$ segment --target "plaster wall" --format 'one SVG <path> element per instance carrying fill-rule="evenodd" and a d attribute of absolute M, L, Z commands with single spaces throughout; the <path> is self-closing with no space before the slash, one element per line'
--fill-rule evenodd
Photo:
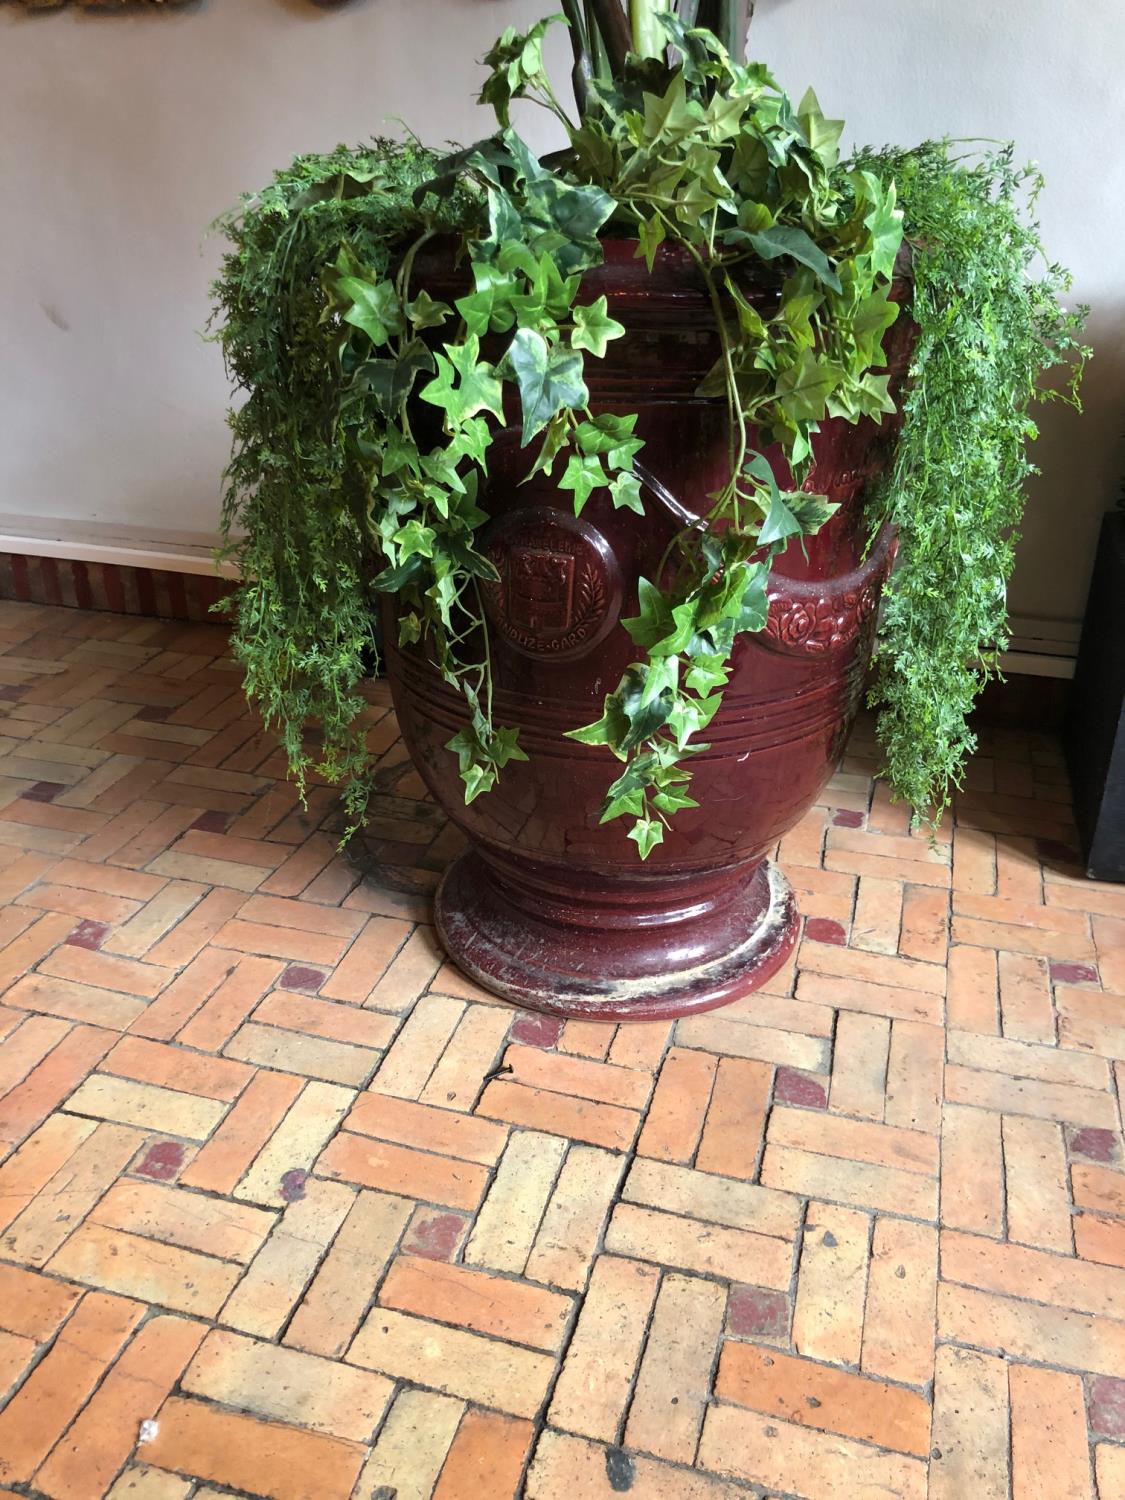
<path fill-rule="evenodd" d="M 471 103 L 481 75 L 475 61 L 505 24 L 525 24 L 548 7 L 545 0 L 358 0 L 332 7 L 301 0 L 198 0 L 186 6 L 105 14 L 78 8 L 28 15 L 19 4 L 0 4 L 0 184 L 0 511 L 54 524 L 115 523 L 160 535 L 214 530 L 225 451 L 227 388 L 217 351 L 201 339 L 219 242 L 201 240 L 207 223 L 294 154 L 393 130 L 400 115 L 433 144 L 483 133 L 487 118 Z M 1099 513 L 1110 503 L 1125 465 L 1125 156 L 1114 145 L 1125 137 L 1125 20 L 1118 0 L 992 0 L 833 0 L 759 0 L 751 47 L 797 95 L 812 81 L 828 114 L 845 115 L 854 142 L 914 141 L 928 134 L 1015 136 L 1021 153 L 1039 160 L 1050 178 L 1042 214 L 1048 245 L 1076 274 L 1075 298 L 1092 303 L 1091 336 L 1098 353 L 1087 388 L 1087 417 L 1048 412 L 1012 601 L 1016 613 L 1072 621 L 1081 616 Z M 539 116 L 525 123 L 537 145 L 548 144 Z"/>

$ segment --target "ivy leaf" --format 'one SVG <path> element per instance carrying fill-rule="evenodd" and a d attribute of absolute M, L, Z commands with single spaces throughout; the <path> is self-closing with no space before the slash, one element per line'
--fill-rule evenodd
<path fill-rule="evenodd" d="M 488 423 L 478 415 L 463 421 L 445 450 L 452 462 L 457 463 L 464 457 L 470 457 L 476 464 L 484 465 L 490 439 Z"/>
<path fill-rule="evenodd" d="M 644 793 L 640 790 L 635 790 L 607 799 L 600 814 L 599 823 L 603 824 L 624 815 L 638 816 L 644 812 Z"/>
<path fill-rule="evenodd" d="M 858 359 L 865 365 L 877 365 L 883 362 L 882 342 L 885 331 L 895 323 L 899 315 L 899 305 L 888 298 L 886 286 L 881 286 L 861 300 L 853 318 L 852 328 L 856 343 Z"/>
<path fill-rule="evenodd" d="M 659 791 L 653 795 L 651 800 L 654 807 L 664 813 L 670 815 L 681 809 L 698 807 L 701 805 L 695 799 L 674 789 Z"/>
<path fill-rule="evenodd" d="M 803 535 L 815 535 L 825 523 L 839 508 L 839 502 L 830 502 L 825 495 L 802 491 L 787 496 L 789 508 L 798 521 Z"/>
<path fill-rule="evenodd" d="M 872 271 L 878 276 L 891 277 L 903 236 L 903 212 L 896 207 L 896 190 L 893 181 L 884 187 L 877 179 L 871 178 L 875 185 L 873 206 L 864 219 L 864 224 L 870 230 Z M 872 177 L 865 172 L 864 177 Z"/>
<path fill-rule="evenodd" d="M 755 633 L 764 629 L 768 618 L 769 604 L 767 589 L 768 570 L 760 564 L 747 569 L 748 577 L 741 597 L 739 613 L 736 622 L 736 631 Z"/>
<path fill-rule="evenodd" d="M 824 416 L 828 399 L 844 377 L 845 372 L 842 366 L 831 360 L 820 358 L 811 349 L 803 349 L 798 359 L 778 376 L 776 387 L 778 403 L 784 413 L 795 420 L 818 421 Z"/>
<path fill-rule="evenodd" d="M 585 453 L 596 453 L 605 455 L 608 466 L 612 469 L 631 469 L 634 456 L 644 445 L 644 440 L 633 436 L 638 414 L 623 416 L 607 413 L 600 413 L 583 422 L 576 429 L 575 436 L 579 449 Z"/>
<path fill-rule="evenodd" d="M 815 93 L 811 87 L 806 92 L 798 107 L 797 116 L 809 145 L 827 170 L 834 169 L 839 159 L 838 144 L 845 122 L 841 120 L 829 120 L 824 117 Z"/>
<path fill-rule="evenodd" d="M 399 550 L 400 563 L 404 562 L 410 557 L 415 554 L 432 559 L 435 533 L 430 527 L 423 525 L 418 519 L 412 519 L 397 531 L 392 540 Z"/>
<path fill-rule="evenodd" d="M 454 579 L 446 572 L 436 579 L 426 591 L 426 596 L 436 605 L 443 624 L 448 630 L 451 626 L 452 611 L 457 602 L 458 592 Z M 377 578 L 376 587 L 381 586 Z"/>
<path fill-rule="evenodd" d="M 662 695 L 648 697 L 646 691 L 650 669 L 642 665 L 635 665 L 626 670 L 617 690 L 622 709 L 629 722 L 629 728 L 620 741 L 620 749 L 626 752 L 652 738 L 667 722 L 672 705 L 669 697 Z"/>
<path fill-rule="evenodd" d="M 487 743 L 487 749 L 494 764 L 502 770 L 511 760 L 527 762 L 529 757 L 518 744 L 519 727 L 494 727 Z"/>
<path fill-rule="evenodd" d="M 636 842 L 641 859 L 645 860 L 654 847 L 664 841 L 664 826 L 659 820 L 647 818 L 638 818 L 627 836 Z"/>
<path fill-rule="evenodd" d="M 412 339 L 397 359 L 370 359 L 357 369 L 354 379 L 357 390 L 370 390 L 383 412 L 389 416 L 397 412 L 410 393 L 419 374 L 435 370 L 434 356 L 420 339 Z"/>
<path fill-rule="evenodd" d="M 760 528 L 758 540 L 761 546 L 771 546 L 776 543 L 785 541 L 793 536 L 802 534 L 802 527 L 800 522 L 786 504 L 780 493 L 776 492 L 772 496 L 769 510 Z"/>
<path fill-rule="evenodd" d="M 373 283 L 352 275 L 343 275 L 336 278 L 334 286 L 337 297 L 349 299 L 350 304 L 341 313 L 342 320 L 364 332 L 376 346 L 388 343 L 391 337 L 403 333 L 405 325 L 402 308 L 393 284 L 389 281 Z"/>
<path fill-rule="evenodd" d="M 725 93 L 720 91 L 714 94 L 703 115 L 709 139 L 717 144 L 739 135 L 743 118 L 750 107 L 750 101 L 743 95 Z"/>
<path fill-rule="evenodd" d="M 518 33 L 511 27 L 507 28 L 483 61 L 492 70 L 479 95 L 480 102 L 492 105 L 502 126 L 508 125 L 510 101 L 523 95 L 528 85 L 541 79 L 543 71 L 542 44 L 545 31 L 553 22 L 565 19 L 560 13 L 539 20 L 527 33 Z"/>
<path fill-rule="evenodd" d="M 629 727 L 629 722 L 618 698 L 612 694 L 605 696 L 603 714 L 599 720 L 577 729 L 565 732 L 566 737 L 587 745 L 606 745 L 616 750 Z"/>
<path fill-rule="evenodd" d="M 445 410 L 451 424 L 457 428 L 481 411 L 487 411 L 503 422 L 504 417 L 502 386 L 493 365 L 478 361 L 479 339 L 471 334 L 462 345 L 445 345 L 445 354 L 437 354 L 438 373 L 421 392 L 422 399 Z M 453 378 L 456 373 L 461 379 L 454 389 Z"/>
<path fill-rule="evenodd" d="M 653 217 L 642 219 L 638 227 L 638 242 L 637 257 L 644 257 L 648 271 L 652 272 L 657 250 L 667 237 L 664 222 L 660 217 L 654 215 Z"/>
<path fill-rule="evenodd" d="M 419 329 L 423 329 L 438 326 L 450 316 L 451 310 L 447 303 L 433 300 L 427 291 L 422 289 L 406 307 L 406 313 L 412 324 Z"/>
<path fill-rule="evenodd" d="M 749 454 L 744 465 L 744 473 L 748 475 L 759 489 L 763 488 L 770 494 L 771 502 L 779 498 L 780 493 L 772 466 L 762 453 L 756 452 Z"/>
<path fill-rule="evenodd" d="M 727 656 L 713 653 L 694 656 L 684 678 L 686 688 L 703 696 L 710 694 L 714 689 L 724 687 L 728 680 L 728 673 L 726 669 Z"/>
<path fill-rule="evenodd" d="M 425 571 L 425 560 L 415 552 L 402 565 L 386 567 L 373 579 L 372 586 L 378 592 L 396 593 L 401 591 L 409 584 L 418 580 Z"/>
<path fill-rule="evenodd" d="M 697 733 L 708 725 L 721 705 L 722 695 L 717 693 L 706 698 L 694 698 L 680 695 L 669 716 L 668 727 L 674 735 L 677 749 L 682 752 L 688 747 L 688 743 Z"/>
<path fill-rule="evenodd" d="M 809 267 L 823 283 L 838 292 L 842 290 L 838 275 L 832 268 L 825 254 L 806 231 L 796 226 L 779 224 L 757 233 L 749 233 L 747 237 L 759 255 L 767 261 L 784 256 L 788 256 Z"/>
<path fill-rule="evenodd" d="M 641 614 L 621 622 L 635 643 L 652 656 L 674 655 L 685 649 L 696 628 L 695 618 L 696 608 L 694 601 L 686 601 L 674 607 L 670 605 L 661 590 L 642 576 L 638 581 L 638 601 Z"/>
<path fill-rule="evenodd" d="M 742 292 L 728 275 L 725 279 L 726 288 L 735 305 L 740 330 L 744 337 L 753 343 L 757 343 L 768 338 L 766 325 L 759 312 L 751 305 Z M 786 309 L 783 298 L 782 310 Z"/>
<path fill-rule="evenodd" d="M 482 336 L 489 331 L 506 331 L 514 326 L 516 316 L 511 303 L 519 287 L 515 278 L 489 262 L 477 261 L 473 263 L 474 291 L 455 301 L 456 310 L 464 320 L 468 334 Z"/>
<path fill-rule="evenodd" d="M 570 434 L 570 423 L 565 411 L 556 414 L 549 423 L 538 456 L 523 482 L 525 483 L 540 471 L 550 475 L 552 471 L 555 458 L 566 445 Z"/>
<path fill-rule="evenodd" d="M 604 295 L 591 305 L 576 305 L 573 309 L 574 328 L 571 335 L 571 343 L 574 348 L 587 350 L 599 358 L 604 358 L 609 341 L 623 336 L 626 331 L 625 326 L 608 315 L 608 298 Z"/>
<path fill-rule="evenodd" d="M 645 514 L 644 504 L 641 495 L 641 483 L 639 477 L 634 473 L 627 471 L 618 474 L 610 484 L 610 492 L 615 509 L 628 508 L 641 515 Z"/>
<path fill-rule="evenodd" d="M 736 188 L 746 199 L 758 201 L 768 187 L 770 166 L 766 147 L 760 139 L 748 131 L 743 131 L 734 142 L 732 158 L 726 173 Z"/>
<path fill-rule="evenodd" d="M 541 333 L 532 328 L 519 328 L 505 356 L 506 363 L 514 375 L 519 388 L 523 415 L 522 444 L 526 445 L 563 408 L 583 408 L 588 404 L 589 394 L 582 377 L 583 362 L 581 352 L 549 346 Z"/>
<path fill-rule="evenodd" d="M 574 510 L 576 515 L 580 514 L 593 490 L 609 483 L 599 456 L 573 454 L 561 479 L 558 484 L 558 489 L 571 490 L 574 494 Z"/>
<path fill-rule="evenodd" d="M 382 456 L 382 473 L 386 476 L 393 476 L 405 469 L 414 473 L 418 472 L 420 457 L 419 451 L 415 443 L 406 437 L 396 424 L 388 424 L 386 432 L 386 443 Z"/>
<path fill-rule="evenodd" d="M 400 647 L 410 644 L 416 644 L 421 638 L 422 631 L 420 618 L 416 612 L 412 610 L 400 615 L 398 623 L 398 643 Z"/>
<path fill-rule="evenodd" d="M 650 751 L 630 759 L 624 771 L 610 786 L 607 791 L 607 803 L 615 799 L 636 791 L 643 791 L 653 785 L 658 768 L 657 756 Z"/>
<path fill-rule="evenodd" d="M 653 142 L 659 139 L 670 142 L 681 140 L 696 128 L 698 121 L 690 107 L 686 95 L 686 85 L 682 73 L 677 73 L 662 96 L 649 93 L 644 94 L 644 136 L 647 141 Z"/>

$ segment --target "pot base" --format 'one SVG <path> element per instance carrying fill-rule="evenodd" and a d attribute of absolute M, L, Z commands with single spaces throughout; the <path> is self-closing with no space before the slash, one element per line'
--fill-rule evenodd
<path fill-rule="evenodd" d="M 612 1022 L 670 1019 L 727 1004 L 761 986 L 787 959 L 797 938 L 798 917 L 792 891 L 776 865 L 764 860 L 723 918 L 736 940 L 727 951 L 694 968 L 669 968 L 668 935 L 639 921 L 632 935 L 628 963 L 622 967 L 620 941 L 613 942 L 613 962 L 600 962 L 599 932 L 591 927 L 529 922 L 511 907 L 492 878 L 487 863 L 472 849 L 459 857 L 445 874 L 434 902 L 438 933 L 452 961 L 483 987 L 526 1008 L 563 1017 Z"/>

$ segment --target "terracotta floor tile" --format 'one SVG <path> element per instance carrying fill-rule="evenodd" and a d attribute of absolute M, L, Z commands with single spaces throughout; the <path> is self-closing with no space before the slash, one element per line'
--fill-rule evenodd
<path fill-rule="evenodd" d="M 499 1002 L 446 960 L 431 919 L 440 866 L 463 845 L 407 762 L 384 681 L 367 684 L 369 737 L 380 764 L 366 864 L 336 850 L 335 793 L 317 782 L 301 806 L 274 742 L 246 709 L 224 629 L 0 602 L 0 671 L 19 691 L 0 706 L 9 743 L 0 841 L 0 1486 L 65 1500 L 218 1500 L 232 1491 L 281 1500 L 731 1500 L 750 1494 L 884 1500 L 1089 1500 L 1125 1491 L 1125 1139 L 1125 893 L 1080 876 L 1064 769 L 1049 735 L 990 729 L 934 845 L 873 778 L 876 746 L 865 719 L 827 793 L 781 844 L 805 924 L 801 947 L 764 988 L 712 1013 L 638 1026 L 551 1019 Z"/>

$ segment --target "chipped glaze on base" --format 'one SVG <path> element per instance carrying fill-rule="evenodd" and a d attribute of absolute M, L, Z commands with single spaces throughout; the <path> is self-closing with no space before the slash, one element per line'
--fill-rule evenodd
<path fill-rule="evenodd" d="M 770 861 L 762 861 L 745 887 L 718 917 L 724 929 L 740 937 L 730 949 L 691 967 L 668 968 L 668 928 L 658 925 L 644 935 L 634 930 L 624 956 L 615 933 L 548 920 L 535 920 L 512 906 L 481 855 L 470 849 L 447 870 L 435 899 L 435 918 L 439 936 L 450 957 L 465 973 L 491 991 L 528 1008 L 562 1017 L 613 1022 L 671 1019 L 725 1005 L 761 986 L 783 965 L 794 947 L 800 923 L 793 893 L 782 872 Z M 695 919 L 696 925 L 716 925 L 716 913 L 709 910 Z M 691 945 L 691 935 L 679 932 L 676 946 Z"/>

